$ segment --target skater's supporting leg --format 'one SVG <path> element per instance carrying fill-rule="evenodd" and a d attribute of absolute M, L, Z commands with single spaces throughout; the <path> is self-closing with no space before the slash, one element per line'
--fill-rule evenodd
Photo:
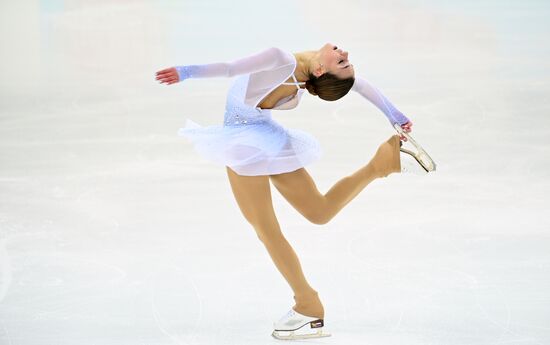
<path fill-rule="evenodd" d="M 324 318 L 324 309 L 317 292 L 308 283 L 305 278 L 297 255 L 282 233 L 273 208 L 268 176 L 240 176 L 227 166 L 227 171 L 231 186 L 239 207 L 247 221 L 252 225 L 256 232 L 258 237 L 263 243 L 276 266 L 292 288 L 296 304 L 294 308 L 297 312 L 309 316 L 320 318 Z"/>
<path fill-rule="evenodd" d="M 270 176 L 272 183 L 291 205 L 307 219 L 315 224 L 324 224 L 329 221 L 367 186 L 371 182 L 377 178 L 384 177 L 394 172 L 400 171 L 399 144 L 399 136 L 394 135 L 380 146 L 371 161 L 354 173 L 341 179 L 325 194 L 320 193 L 311 177 L 306 170 L 302 168 L 292 172 L 274 175 Z"/>

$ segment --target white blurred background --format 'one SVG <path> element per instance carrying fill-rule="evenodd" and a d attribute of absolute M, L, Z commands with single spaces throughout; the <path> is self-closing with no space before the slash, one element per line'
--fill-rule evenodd
<path fill-rule="evenodd" d="M 120 1 L 0 1 L 0 345 L 101 344 L 265 344 L 278 342 L 270 337 L 272 324 L 294 304 L 291 290 L 239 210 L 230 189 L 225 169 L 202 159 L 176 131 L 188 117 L 203 125 L 221 124 L 229 78 L 194 79 L 166 87 L 153 80 L 156 70 L 176 65 L 229 61 L 274 46 L 294 52 L 317 49 L 329 41 L 348 51 L 357 72 L 379 88 L 414 124 L 412 133 L 438 163 L 437 173 L 423 177 L 395 174 L 371 184 L 328 225 L 309 224 L 272 188 L 274 203 L 281 227 L 298 254 L 310 284 L 318 291 L 325 307 L 325 326 L 334 336 L 307 342 L 342 344 L 550 344 L 550 181 L 550 99 L 550 5 L 547 1 L 441 0 L 353 1 Z M 323 146 L 324 158 L 307 167 L 322 192 L 369 161 L 379 144 L 394 133 L 383 114 L 359 95 L 353 93 L 336 102 L 325 102 L 307 94 L 297 109 L 272 113 L 276 120 L 289 127 L 305 130 L 316 136 Z"/>

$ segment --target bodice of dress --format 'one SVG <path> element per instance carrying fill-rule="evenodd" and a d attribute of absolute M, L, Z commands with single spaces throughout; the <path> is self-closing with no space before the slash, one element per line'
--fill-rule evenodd
<path fill-rule="evenodd" d="M 294 85 L 298 88 L 296 94 L 290 95 L 285 97 L 278 101 L 273 109 L 278 110 L 287 110 L 295 108 L 299 103 L 303 94 L 306 90 L 299 87 L 300 84 L 305 84 L 305 82 L 298 82 L 295 76 L 294 72 L 297 65 L 296 63 L 294 69 L 292 76 L 294 83 L 290 82 L 290 83 L 285 82 L 281 84 L 288 85 Z"/>
<path fill-rule="evenodd" d="M 238 76 L 231 85 L 228 91 L 225 108 L 224 122 L 226 125 L 249 124 L 260 122 L 271 118 L 271 110 L 286 110 L 294 108 L 298 105 L 301 96 L 305 90 L 298 86 L 303 83 L 298 82 L 294 73 L 297 63 L 293 55 L 292 54 L 293 66 L 290 74 L 294 82 L 284 82 L 288 79 L 288 75 L 284 75 L 282 82 L 267 84 L 271 86 L 267 88 L 259 88 L 258 82 L 262 78 L 257 78 L 258 74 L 248 74 Z M 296 94 L 290 95 L 279 100 L 274 108 L 266 109 L 262 109 L 256 105 L 268 94 L 281 84 L 288 85 L 295 85 L 297 89 Z M 250 90 L 258 90 L 262 89 L 262 92 L 257 94 L 259 98 L 252 101 Z M 278 78 L 283 78 L 279 75 Z"/>
<path fill-rule="evenodd" d="M 246 104 L 243 100 L 246 94 L 248 84 L 250 75 L 241 75 L 234 79 L 229 88 L 227 95 L 225 107 L 224 122 L 225 125 L 253 124 L 271 119 L 272 116 L 271 109 L 263 109 Z"/>
<path fill-rule="evenodd" d="M 256 72 L 250 75 L 245 96 L 243 100 L 246 104 L 252 105 L 259 110 L 258 104 L 270 93 L 280 85 L 295 85 L 298 89 L 296 94 L 288 96 L 278 101 L 273 110 L 287 110 L 295 108 L 298 104 L 305 90 L 299 87 L 300 84 L 305 84 L 305 82 L 298 82 L 294 73 L 297 66 L 297 62 L 294 55 L 287 52 L 281 51 L 281 65 L 273 70 Z M 294 82 L 284 82 L 291 76 Z"/>

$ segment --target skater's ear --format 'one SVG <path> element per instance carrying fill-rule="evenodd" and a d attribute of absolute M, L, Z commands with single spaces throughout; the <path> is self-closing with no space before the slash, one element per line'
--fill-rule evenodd
<path fill-rule="evenodd" d="M 326 74 L 326 70 L 325 70 L 323 65 L 321 64 L 320 64 L 313 70 L 312 74 L 317 78 L 321 77 L 325 72 Z"/>

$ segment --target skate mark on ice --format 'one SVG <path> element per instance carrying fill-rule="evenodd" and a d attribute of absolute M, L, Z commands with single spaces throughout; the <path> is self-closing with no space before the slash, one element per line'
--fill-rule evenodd
<path fill-rule="evenodd" d="M 392 264 L 388 263 L 382 264 L 378 264 L 364 260 L 360 255 L 356 255 L 351 248 L 352 243 L 357 243 L 357 240 L 365 234 L 359 234 L 349 239 L 347 243 L 346 250 L 348 257 L 347 262 L 359 262 L 363 264 L 367 267 L 373 268 L 379 270 L 385 270 L 388 276 L 392 276 L 391 272 Z M 405 312 L 405 308 L 402 307 L 398 310 L 399 314 L 398 320 L 391 326 L 387 326 L 393 331 L 396 331 L 400 329 L 403 319 Z M 431 292 L 427 295 L 430 296 L 434 294 L 434 292 Z M 348 274 L 350 272 L 349 267 L 347 270 Z M 422 275 L 422 272 L 417 274 Z"/>
<path fill-rule="evenodd" d="M 482 299 L 479 295 L 479 291 L 481 288 L 478 278 L 473 274 L 460 270 L 449 267 L 445 267 L 445 269 L 462 275 L 468 278 L 470 287 L 472 289 L 476 308 L 481 312 L 481 316 L 488 321 L 511 335 L 522 338 L 526 338 L 524 340 L 533 341 L 537 344 L 543 345 L 535 339 L 526 337 L 525 335 L 515 332 L 510 329 L 511 317 L 511 309 L 505 298 L 501 298 L 503 304 L 506 310 L 506 320 L 504 325 L 490 316 L 487 310 L 482 305 Z M 456 245 L 451 236 L 445 238 L 448 246 L 453 248 L 456 253 L 462 257 L 462 260 L 470 261 L 471 265 L 475 266 L 476 262 L 472 259 L 470 255 Z M 431 235 L 419 228 L 411 230 L 426 238 L 435 238 L 438 236 Z M 512 340 L 500 341 L 496 343 L 501 343 L 519 341 L 518 339 Z M 497 288 L 496 293 L 503 297 L 501 290 Z"/>
<path fill-rule="evenodd" d="M 0 304 L 7 294 L 12 282 L 12 270 L 11 263 L 9 255 L 7 251 L 7 239 L 0 239 Z"/>
<path fill-rule="evenodd" d="M 493 292 L 501 296 L 500 300 L 506 311 L 506 318 L 504 322 L 500 322 L 491 316 L 487 309 L 483 305 L 483 301 L 480 295 L 480 283 L 477 277 L 467 272 L 453 268 L 448 265 L 439 267 L 444 271 L 452 272 L 456 275 L 465 277 L 468 284 L 473 291 L 473 296 L 474 308 L 480 312 L 480 316 L 499 328 L 504 331 L 499 340 L 493 343 L 498 344 L 519 341 L 530 341 L 534 344 L 543 344 L 532 337 L 511 330 L 511 310 L 510 306 L 505 300 L 501 290 L 497 289 Z M 366 265 L 367 268 L 391 270 L 391 264 L 384 264 L 367 261 L 360 255 L 355 254 L 352 245 L 358 241 L 365 234 L 360 234 L 350 238 L 347 244 L 347 253 L 349 257 L 348 262 L 358 262 Z M 451 238 L 442 238 L 428 234 L 419 229 L 410 229 L 422 237 L 448 241 L 449 247 L 453 248 L 455 252 L 467 260 L 471 261 L 468 254 L 465 253 L 452 243 Z M 399 318 L 392 328 L 393 331 L 400 329 L 404 314 L 404 310 L 401 310 Z M 417 272 L 419 276 L 424 276 L 423 280 L 433 278 L 433 275 Z M 506 333 L 516 338 L 509 340 L 502 338 Z M 434 295 L 437 291 L 432 291 L 422 297 L 424 298 L 430 295 Z"/>
<path fill-rule="evenodd" d="M 8 345 L 13 345 L 12 341 L 5 323 L 3 321 L 2 323 L 3 329 L 5 334 L 8 341 Z"/>
<path fill-rule="evenodd" d="M 198 328 L 202 319 L 203 313 L 202 299 L 198 291 L 198 289 L 195 283 L 191 277 L 185 273 L 183 269 L 172 261 L 170 260 L 171 266 L 177 270 L 190 283 L 196 298 L 197 298 L 199 305 L 199 309 L 197 318 L 195 322 L 195 325 L 192 330 L 188 332 L 191 336 L 189 340 L 185 341 L 176 335 L 173 334 L 166 330 L 162 325 L 162 318 L 156 303 L 156 285 L 155 282 L 159 281 L 154 276 L 153 279 L 154 279 L 151 285 L 151 310 L 157 326 L 160 331 L 173 341 L 180 345 L 188 344 L 196 344 L 195 339 L 197 335 L 196 331 Z"/>
<path fill-rule="evenodd" d="M 57 278 L 54 282 L 49 284 L 48 287 L 55 286 L 58 294 L 48 293 L 41 297 L 36 297 L 27 299 L 27 303 L 33 303 L 35 311 L 34 317 L 38 319 L 44 319 L 45 316 L 51 315 L 73 309 L 76 306 L 85 306 L 95 303 L 93 298 L 83 299 L 79 297 L 73 299 L 69 299 L 70 295 L 73 293 L 82 291 L 83 286 L 74 286 L 73 282 L 67 286 L 62 279 Z M 76 266 L 83 270 L 88 271 L 87 267 L 83 263 L 90 267 L 99 267 L 108 268 L 109 270 L 104 270 L 100 273 L 111 272 L 115 272 L 118 274 L 111 279 L 98 281 L 103 286 L 116 286 L 127 278 L 127 272 L 119 266 L 97 260 L 77 258 L 72 255 L 63 253 L 56 253 L 50 256 L 46 255 L 39 258 L 43 260 L 53 258 L 58 260 L 46 261 L 50 267 L 57 265 L 62 268 Z M 45 305 L 40 306 L 36 306 L 36 304 L 45 302 Z M 90 287 L 93 283 L 88 283 L 85 287 Z M 48 302 L 54 302 L 48 306 Z M 78 314 L 69 314 L 69 316 Z M 57 302 L 62 300 L 62 303 Z"/>
<path fill-rule="evenodd" d="M 525 335 L 515 332 L 510 329 L 511 317 L 511 309 L 505 298 L 501 298 L 502 302 L 506 309 L 506 321 L 504 325 L 490 316 L 486 309 L 482 306 L 481 299 L 479 295 L 480 285 L 479 280 L 473 275 L 465 271 L 447 268 L 468 277 L 470 284 L 471 289 L 472 287 L 476 307 L 481 313 L 482 317 L 484 318 L 494 325 L 500 328 L 511 335 L 522 338 L 524 339 L 505 340 L 496 342 L 497 343 L 502 343 L 520 341 L 532 341 L 538 344 L 543 345 L 535 339 L 526 337 Z M 448 244 L 453 247 L 455 251 L 461 255 L 464 260 L 469 260 L 473 266 L 475 263 L 469 255 L 455 245 L 454 245 L 452 241 Z M 501 290 L 496 288 L 496 293 L 503 297 Z"/>

